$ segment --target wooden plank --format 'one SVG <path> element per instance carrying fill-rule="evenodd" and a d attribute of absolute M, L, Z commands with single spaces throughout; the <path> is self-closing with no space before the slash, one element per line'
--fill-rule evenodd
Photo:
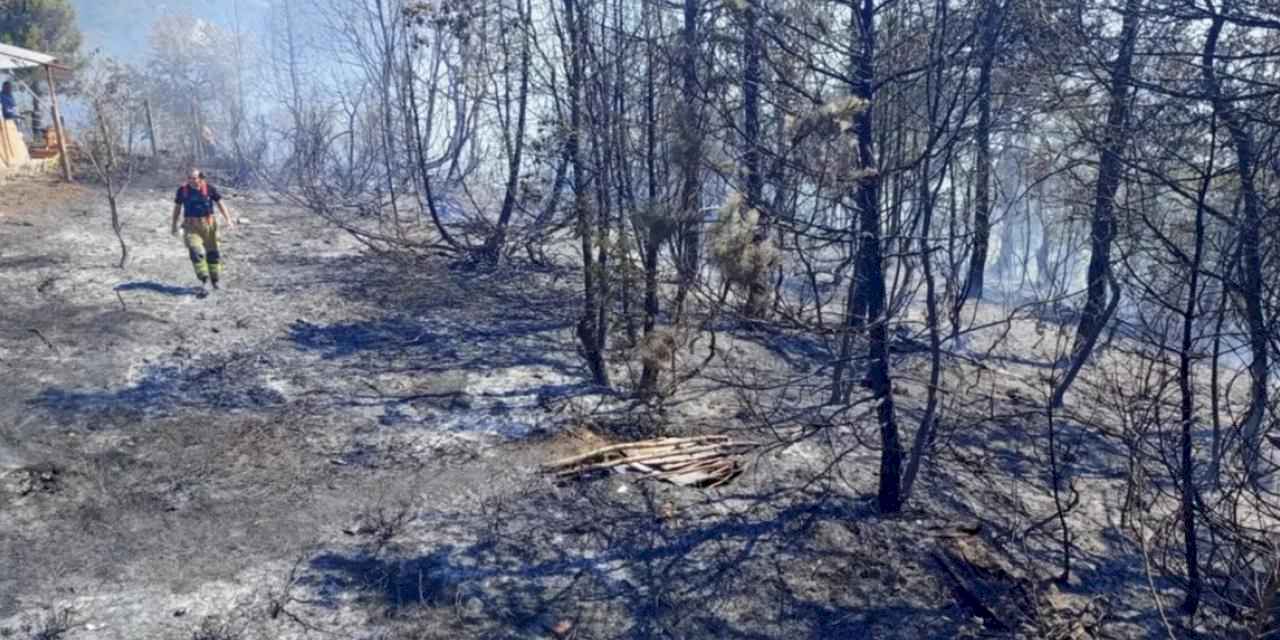
<path fill-rule="evenodd" d="M 697 453 L 683 454 L 676 456 L 647 456 L 636 458 L 620 458 L 615 460 L 570 468 L 559 472 L 559 476 L 571 476 L 640 463 L 655 465 L 680 461 L 693 460 L 695 456 L 706 459 L 712 459 L 723 455 L 719 452 L 710 450 Z"/>
<path fill-rule="evenodd" d="M 0 167 L 17 164 L 18 160 L 16 146 L 13 142 L 13 136 L 17 135 L 16 127 L 13 125 L 13 121 L 0 119 Z M 10 134 L 10 130 L 13 130 L 14 134 Z"/>
<path fill-rule="evenodd" d="M 707 472 L 698 472 L 696 471 L 664 478 L 664 480 L 680 486 L 692 486 L 708 482 L 717 479 L 717 475 Z"/>
<path fill-rule="evenodd" d="M 59 151 L 64 177 L 69 182 L 73 182 L 72 166 L 66 147 L 66 137 L 63 129 L 61 117 L 51 65 L 45 65 L 46 76 L 50 92 L 50 99 L 53 115 L 55 129 L 57 133 Z"/>
<path fill-rule="evenodd" d="M 570 465 L 594 458 L 608 453 L 619 452 L 629 449 L 641 449 L 667 446 L 675 444 L 704 442 L 710 440 L 728 439 L 728 436 L 717 435 L 679 438 L 666 438 L 654 440 L 615 444 L 603 447 L 581 454 L 554 461 L 543 465 L 543 469 L 551 469 L 562 466 Z"/>
<path fill-rule="evenodd" d="M 724 485 L 736 478 L 741 472 L 741 468 L 735 463 L 725 472 L 721 479 L 707 486 L 706 489 L 713 489 Z"/>
<path fill-rule="evenodd" d="M 562 470 L 559 475 L 570 475 L 605 469 L 632 463 L 641 462 L 652 464 L 669 464 L 693 460 L 699 458 L 726 456 L 735 454 L 734 448 L 745 448 L 755 445 L 752 443 L 724 443 L 718 444 L 690 447 L 673 454 L 651 454 L 639 456 L 633 456 Z"/>
<path fill-rule="evenodd" d="M 704 468 L 678 473 L 661 479 L 684 486 L 700 484 L 715 481 L 707 488 L 712 488 L 725 483 L 735 475 L 736 465 L 732 459 L 721 459 Z"/>
<path fill-rule="evenodd" d="M 660 479 L 667 476 L 693 471 L 699 471 L 722 466 L 726 459 L 718 456 L 717 458 L 696 460 L 676 465 L 669 466 L 656 476 Z"/>

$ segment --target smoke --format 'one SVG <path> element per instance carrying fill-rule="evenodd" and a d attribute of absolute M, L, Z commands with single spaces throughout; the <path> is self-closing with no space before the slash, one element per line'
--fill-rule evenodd
<path fill-rule="evenodd" d="M 270 0 L 166 0 L 162 2 L 143 0 L 71 0 L 84 40 L 85 53 L 97 52 L 130 63 L 140 63 L 148 55 L 148 36 L 156 19 L 165 15 L 189 15 L 211 21 L 229 29 L 238 22 L 242 31 L 251 38 L 263 31 L 262 16 L 270 6 Z"/>

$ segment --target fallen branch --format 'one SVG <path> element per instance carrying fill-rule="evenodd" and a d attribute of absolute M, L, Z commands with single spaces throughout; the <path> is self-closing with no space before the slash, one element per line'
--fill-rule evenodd
<path fill-rule="evenodd" d="M 34 328 L 30 328 L 29 331 L 33 333 L 57 355 L 61 356 L 60 352 L 56 346 L 46 338 L 40 330 Z"/>

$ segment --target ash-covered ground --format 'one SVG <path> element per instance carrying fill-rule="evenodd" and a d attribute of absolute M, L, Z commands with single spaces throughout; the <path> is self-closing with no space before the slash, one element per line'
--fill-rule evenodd
<path fill-rule="evenodd" d="M 795 434 L 748 429 L 759 416 L 820 401 L 822 349 L 807 337 L 721 328 L 717 357 L 659 413 L 591 388 L 572 341 L 578 290 L 574 271 L 509 267 L 492 272 L 457 269 L 441 260 L 396 261 L 367 255 L 348 235 L 262 194 L 232 193 L 228 203 L 241 224 L 225 238 L 226 289 L 199 298 L 182 243 L 167 232 L 172 190 L 160 185 L 126 192 L 122 212 L 132 259 L 123 270 L 100 192 L 32 178 L 0 186 L 0 637 L 83 638 L 744 638 L 1146 637 L 1158 620 L 1148 586 L 1176 599 L 1175 584 L 1145 575 L 1138 550 L 1123 540 L 1101 499 L 1118 484 L 1102 449 L 1082 454 L 1078 481 L 1098 503 L 1075 509 L 1077 578 L 1063 588 L 1045 586 L 1054 569 L 1052 531 L 1024 531 L 1052 511 L 1029 425 L 1019 422 L 1013 378 L 1038 376 L 1037 364 L 1009 359 L 972 391 L 1010 405 L 999 411 L 948 400 L 954 420 L 987 412 L 973 432 L 948 433 L 908 513 L 884 518 L 874 510 L 874 421 L 856 408 L 838 417 L 844 426 L 755 457 L 735 483 L 709 491 L 615 477 L 557 485 L 537 471 L 541 463 L 597 444 L 645 435 L 740 432 L 763 441 Z M 923 355 L 900 354 L 905 430 L 918 415 Z M 758 408 L 743 408 L 744 389 L 786 377 L 793 382 Z M 956 557 L 989 574 L 967 576 L 984 600 L 975 604 L 955 579 Z M 1087 431 L 1079 431 L 1075 447 L 1088 450 Z M 957 360 L 952 376 L 969 376 Z"/>

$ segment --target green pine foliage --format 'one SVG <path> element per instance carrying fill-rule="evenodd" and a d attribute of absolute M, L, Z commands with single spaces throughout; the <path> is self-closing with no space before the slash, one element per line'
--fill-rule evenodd
<path fill-rule="evenodd" d="M 65 64 L 73 66 L 79 62 L 82 36 L 77 24 L 76 13 L 69 0 L 0 0 L 0 42 L 55 55 Z"/>

